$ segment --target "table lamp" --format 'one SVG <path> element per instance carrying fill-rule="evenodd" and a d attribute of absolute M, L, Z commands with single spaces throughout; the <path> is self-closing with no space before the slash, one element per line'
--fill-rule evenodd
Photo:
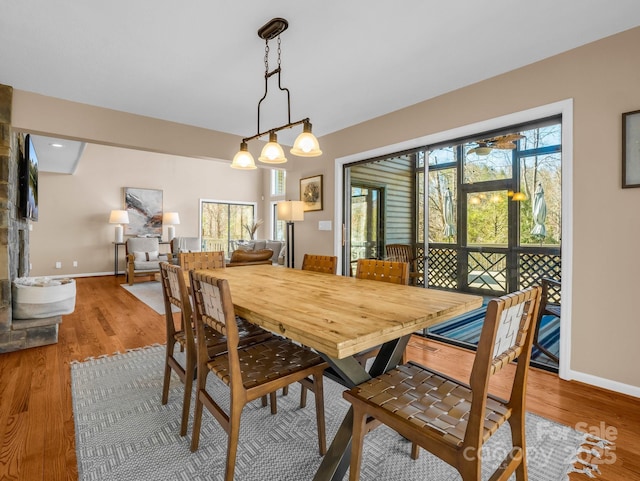
<path fill-rule="evenodd" d="M 285 201 L 277 203 L 277 214 L 278 220 L 286 221 L 287 227 L 287 267 L 293 268 L 295 259 L 294 254 L 294 221 L 304 221 L 304 202 L 300 201 Z"/>
<path fill-rule="evenodd" d="M 180 223 L 179 214 L 176 212 L 165 212 L 163 215 L 163 224 L 168 226 L 167 234 L 169 243 L 175 236 L 175 229 L 174 225 L 179 225 Z"/>
<path fill-rule="evenodd" d="M 123 224 L 129 224 L 129 219 L 128 212 L 125 210 L 112 210 L 109 219 L 109 223 L 113 224 L 117 224 L 115 228 L 115 243 L 124 243 L 123 232 Z"/>

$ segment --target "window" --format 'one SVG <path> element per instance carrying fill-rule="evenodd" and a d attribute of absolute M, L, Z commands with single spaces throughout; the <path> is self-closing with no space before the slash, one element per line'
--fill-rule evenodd
<path fill-rule="evenodd" d="M 226 202 L 206 201 L 201 201 L 201 228 L 203 249 L 211 251 L 224 250 L 226 258 L 234 250 L 236 241 L 245 239 L 249 239 L 250 235 L 248 231 L 248 227 L 255 222 L 255 204 L 230 203 Z"/>
<path fill-rule="evenodd" d="M 272 202 L 272 211 L 273 225 L 272 236 L 273 240 L 285 241 L 286 233 L 286 221 L 278 220 L 277 211 L 277 202 Z"/>
<path fill-rule="evenodd" d="M 430 242 L 443 243 L 457 243 L 457 211 L 456 207 L 457 197 L 457 170 L 454 166 L 450 168 L 429 170 L 428 177 L 429 213 L 429 238 Z"/>
<path fill-rule="evenodd" d="M 281 169 L 271 169 L 271 181 L 270 192 L 272 209 L 271 222 L 271 227 L 272 239 L 285 241 L 286 231 L 286 223 L 283 221 L 279 221 L 277 217 L 277 200 L 285 200 L 286 188 L 286 171 Z"/>
<path fill-rule="evenodd" d="M 477 144 L 473 143 L 463 144 L 464 158 L 463 168 L 464 176 L 464 183 L 471 184 L 469 183 L 484 182 L 494 180 L 509 179 L 513 176 L 512 171 L 513 158 L 511 150 L 497 149 L 492 149 L 488 155 L 480 155 L 475 152 L 469 153 L 474 150 Z"/>
<path fill-rule="evenodd" d="M 561 237 L 561 125 L 560 123 L 522 131 L 524 137 L 520 142 L 519 168 L 520 172 L 520 189 L 524 194 L 525 198 L 520 204 L 520 246 L 559 246 Z M 538 204 L 544 204 L 544 213 L 539 205 L 536 208 L 536 198 L 538 198 Z"/>
<path fill-rule="evenodd" d="M 271 197 L 284 196 L 286 193 L 286 171 L 279 169 L 271 169 Z"/>

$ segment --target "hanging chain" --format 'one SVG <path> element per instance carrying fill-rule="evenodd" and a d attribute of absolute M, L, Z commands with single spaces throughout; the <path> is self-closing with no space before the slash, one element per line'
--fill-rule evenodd
<path fill-rule="evenodd" d="M 265 75 L 269 75 L 269 57 L 270 47 L 269 49 L 268 38 L 265 42 L 265 52 L 264 59 L 265 71 Z M 277 68 L 280 69 L 281 65 L 281 39 L 278 34 L 277 41 Z"/>
<path fill-rule="evenodd" d="M 280 68 L 281 64 L 281 39 L 279 34 L 277 39 L 278 47 L 277 52 L 278 68 Z"/>

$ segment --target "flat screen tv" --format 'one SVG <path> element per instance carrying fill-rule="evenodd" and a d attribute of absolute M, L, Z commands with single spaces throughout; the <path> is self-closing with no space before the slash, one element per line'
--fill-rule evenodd
<path fill-rule="evenodd" d="M 24 153 L 20 167 L 20 197 L 21 213 L 23 217 L 33 221 L 38 221 L 38 161 L 35 149 L 30 135 L 26 135 Z"/>

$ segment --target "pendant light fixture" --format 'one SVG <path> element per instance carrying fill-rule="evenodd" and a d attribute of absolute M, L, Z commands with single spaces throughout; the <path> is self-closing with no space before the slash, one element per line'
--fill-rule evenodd
<path fill-rule="evenodd" d="M 281 45 L 280 34 L 288 28 L 288 21 L 282 18 L 273 18 L 258 30 L 258 36 L 265 40 L 265 55 L 264 59 L 265 69 L 264 77 L 265 81 L 265 93 L 258 103 L 257 134 L 243 139 L 239 150 L 234 157 L 231 166 L 232 168 L 248 170 L 256 168 L 254 158 L 248 150 L 248 142 L 269 134 L 269 141 L 264 147 L 258 160 L 267 164 L 281 164 L 287 162 L 283 149 L 277 142 L 277 132 L 286 129 L 303 124 L 303 131 L 296 139 L 290 153 L 302 157 L 314 157 L 322 154 L 317 138 L 311 132 L 312 127 L 309 118 L 291 122 L 290 94 L 289 89 L 281 86 Z M 281 91 L 285 91 L 287 95 L 287 101 L 288 123 L 284 125 L 261 132 L 260 127 L 260 112 L 261 104 L 266 98 L 268 94 L 268 82 L 270 77 L 277 74 L 278 80 L 278 86 Z M 278 49 L 277 60 L 277 68 L 269 72 L 269 41 L 277 38 Z"/>

